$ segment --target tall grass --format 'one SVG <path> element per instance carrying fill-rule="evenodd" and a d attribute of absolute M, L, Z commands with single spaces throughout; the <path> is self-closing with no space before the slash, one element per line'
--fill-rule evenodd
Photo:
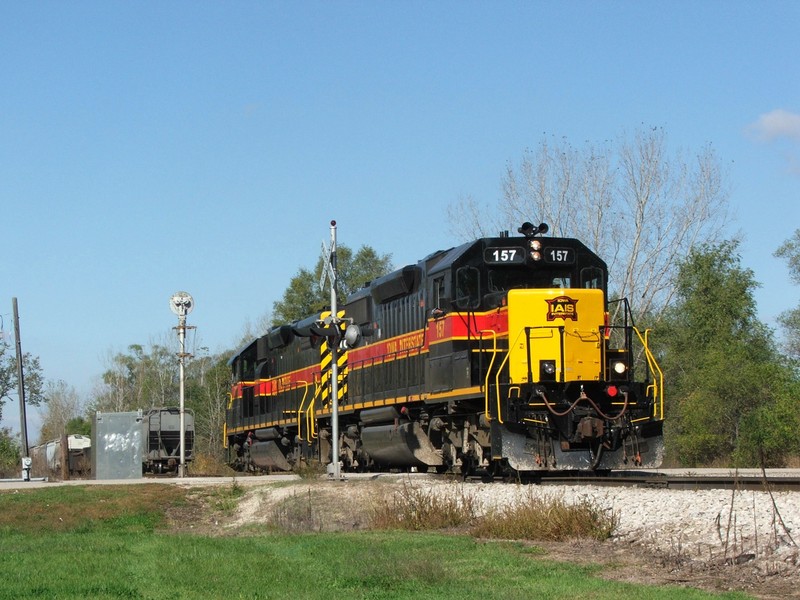
<path fill-rule="evenodd" d="M 193 459 L 189 464 L 188 469 L 192 476 L 234 476 L 238 473 L 233 469 L 223 460 L 219 457 L 209 453 L 201 453 L 199 452 L 194 454 Z"/>
<path fill-rule="evenodd" d="M 428 530 L 460 527 L 473 523 L 479 514 L 478 507 L 472 496 L 466 493 L 463 487 L 455 484 L 444 494 L 428 489 L 423 489 L 404 482 L 402 489 L 391 496 L 378 501 L 368 509 L 371 527 L 378 529 Z"/>
<path fill-rule="evenodd" d="M 455 484 L 444 493 L 440 490 L 415 487 L 406 483 L 401 490 L 370 508 L 370 523 L 373 528 L 384 529 L 428 530 L 454 528 L 464 528 L 472 535 L 483 538 L 557 541 L 581 538 L 604 540 L 610 537 L 619 524 L 619 517 L 615 513 L 606 511 L 586 499 L 575 503 L 568 503 L 557 497 L 536 497 L 531 494 L 521 502 L 482 514 L 478 502 L 462 486 Z"/>
<path fill-rule="evenodd" d="M 619 524 L 619 516 L 612 512 L 607 512 L 586 499 L 570 504 L 559 498 L 539 498 L 529 497 L 522 503 L 492 511 L 474 525 L 471 532 L 479 537 L 522 540 L 561 541 L 579 538 L 595 539 L 601 541 L 609 539 Z"/>

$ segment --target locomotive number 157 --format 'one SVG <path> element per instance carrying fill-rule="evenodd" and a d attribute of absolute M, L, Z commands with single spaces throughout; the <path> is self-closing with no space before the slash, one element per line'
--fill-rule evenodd
<path fill-rule="evenodd" d="M 487 264 L 504 264 L 523 263 L 525 259 L 523 249 L 518 247 L 507 247 L 503 248 L 493 247 L 489 247 L 484 250 L 484 262 Z"/>

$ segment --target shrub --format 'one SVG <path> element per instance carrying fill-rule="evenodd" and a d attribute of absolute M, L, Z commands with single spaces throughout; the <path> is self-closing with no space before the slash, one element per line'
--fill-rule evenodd
<path fill-rule="evenodd" d="M 619 524 L 619 518 L 617 514 L 605 511 L 587 499 L 583 499 L 573 504 L 566 503 L 562 498 L 542 497 L 531 497 L 525 502 L 490 512 L 473 527 L 473 534 L 479 537 L 510 539 L 561 541 L 578 538 L 589 538 L 599 540 L 608 539 Z"/>
<path fill-rule="evenodd" d="M 197 453 L 193 456 L 193 460 L 189 464 L 189 470 L 192 476 L 235 476 L 236 472 L 232 468 L 216 457 L 210 454 L 204 453 Z"/>
<path fill-rule="evenodd" d="M 438 529 L 463 526 L 474 521 L 478 513 L 476 503 L 472 497 L 464 492 L 463 487 L 451 487 L 452 493 L 443 494 L 436 490 L 424 490 L 414 487 L 408 483 L 404 483 L 403 488 L 388 499 L 384 499 L 370 509 L 370 522 L 372 527 L 382 529 L 398 529 L 417 530 Z"/>
<path fill-rule="evenodd" d="M 370 525 L 374 528 L 383 529 L 431 530 L 463 527 L 476 537 L 500 539 L 561 541 L 578 538 L 609 539 L 620 520 L 617 514 L 605 510 L 588 499 L 569 504 L 561 498 L 529 496 L 527 500 L 481 515 L 478 501 L 461 486 L 450 487 L 446 493 L 436 489 L 423 490 L 406 483 L 401 490 L 388 499 L 383 500 L 370 509 Z"/>
<path fill-rule="evenodd" d="M 10 429 L 6 428 L 0 428 L 0 478 L 19 478 L 21 475 L 21 456 L 19 446 L 17 442 L 11 435 Z"/>

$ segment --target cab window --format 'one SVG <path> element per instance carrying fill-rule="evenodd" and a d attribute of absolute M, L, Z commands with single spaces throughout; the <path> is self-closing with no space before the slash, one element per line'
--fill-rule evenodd
<path fill-rule="evenodd" d="M 480 273 L 478 269 L 474 267 L 462 267 L 456 271 L 456 303 L 459 309 L 475 309 L 479 307 L 480 303 Z"/>
<path fill-rule="evenodd" d="M 596 267 L 588 267 L 581 270 L 580 274 L 581 280 L 581 287 L 587 289 L 604 289 L 605 286 L 603 270 Z"/>
<path fill-rule="evenodd" d="M 445 280 L 444 275 L 436 278 L 432 281 L 431 288 L 431 296 L 432 304 L 431 308 L 442 308 L 442 302 L 445 297 L 446 292 L 445 289 Z"/>

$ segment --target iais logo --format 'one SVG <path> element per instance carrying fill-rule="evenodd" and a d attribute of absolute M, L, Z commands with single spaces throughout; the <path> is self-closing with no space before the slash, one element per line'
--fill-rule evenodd
<path fill-rule="evenodd" d="M 553 321 L 557 319 L 567 320 L 568 319 L 577 320 L 578 318 L 576 306 L 578 301 L 566 296 L 559 296 L 555 298 L 546 300 L 548 306 L 547 321 Z"/>

